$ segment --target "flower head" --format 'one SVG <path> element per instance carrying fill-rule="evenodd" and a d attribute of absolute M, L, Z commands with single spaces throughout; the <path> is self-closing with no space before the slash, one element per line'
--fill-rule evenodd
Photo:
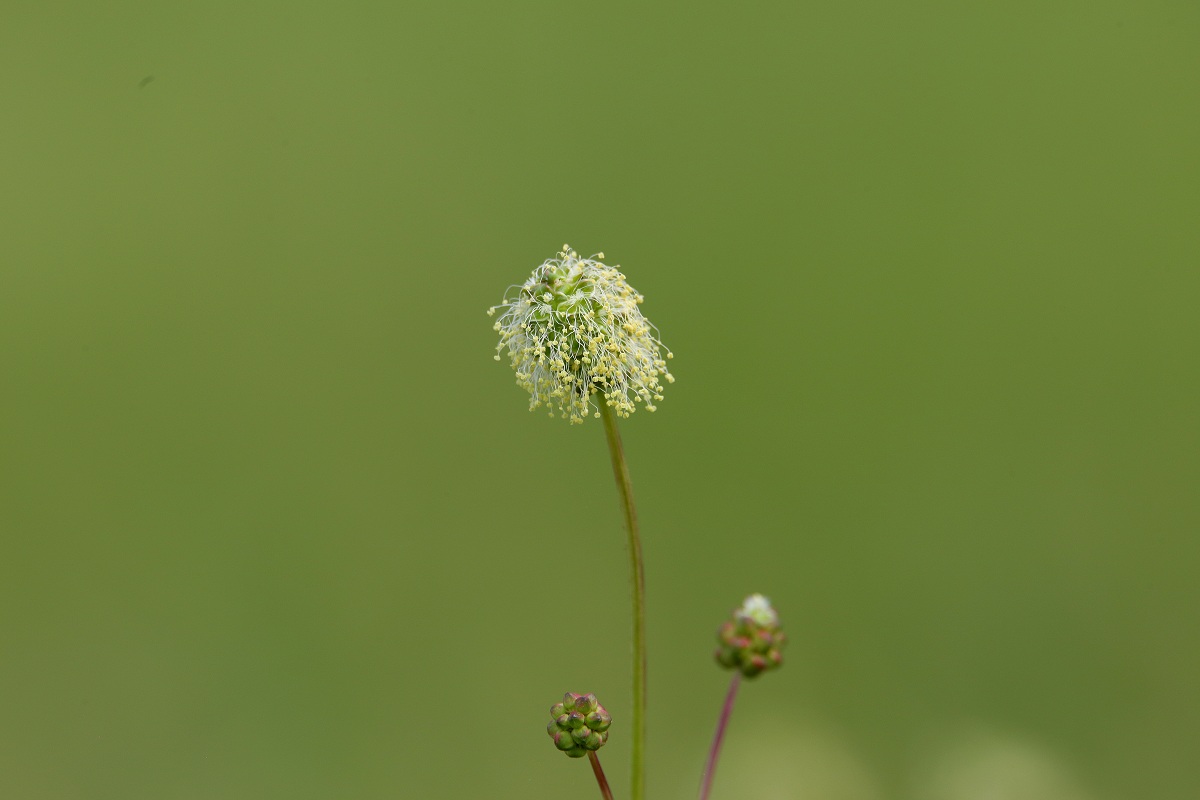
<path fill-rule="evenodd" d="M 622 417 L 628 417 L 640 402 L 650 412 L 662 398 L 662 379 L 673 382 L 665 361 L 673 356 L 658 339 L 657 330 L 640 312 L 643 297 L 632 288 L 617 267 L 603 264 L 603 253 L 583 259 L 565 244 L 562 251 L 536 268 L 523 285 L 511 287 L 502 303 L 488 310 L 489 315 L 500 314 L 493 328 L 499 333 L 496 361 L 506 349 L 519 386 L 531 393 L 530 410 L 544 405 L 576 424 L 592 413 L 599 417 L 598 394 Z"/>
<path fill-rule="evenodd" d="M 594 694 L 566 693 L 562 701 L 553 705 L 550 711 L 552 719 L 546 728 L 556 747 L 572 758 L 583 757 L 588 750 L 596 751 L 607 742 L 612 717 L 598 702 Z"/>
<path fill-rule="evenodd" d="M 741 607 L 733 611 L 732 619 L 722 624 L 717 635 L 719 646 L 715 654 L 717 662 L 728 669 L 739 669 L 747 678 L 753 678 L 766 671 L 782 665 L 781 649 L 787 639 L 779 627 L 778 615 L 767 598 L 759 593 L 747 597 Z"/>
<path fill-rule="evenodd" d="M 735 616 L 739 619 L 748 619 L 760 626 L 769 627 L 778 625 L 778 614 L 772 607 L 769 600 L 761 594 L 756 593 L 747 597 L 741 608 L 735 611 Z"/>

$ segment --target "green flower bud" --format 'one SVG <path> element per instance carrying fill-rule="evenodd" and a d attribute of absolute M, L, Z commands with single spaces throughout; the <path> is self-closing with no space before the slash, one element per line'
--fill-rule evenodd
<path fill-rule="evenodd" d="M 557 749 L 572 757 L 582 757 L 590 750 L 597 750 L 607 742 L 611 717 L 592 694 L 581 695 L 567 692 L 562 702 L 554 704 L 551 709 L 552 720 L 547 724 L 547 730 Z"/>
<path fill-rule="evenodd" d="M 611 723 L 611 717 L 608 712 L 601 709 L 598 709 L 588 714 L 586 721 L 588 727 L 595 731 L 606 731 Z"/>
<path fill-rule="evenodd" d="M 787 639 L 778 626 L 778 615 L 764 596 L 756 594 L 747 597 L 742 607 L 734 611 L 732 619 L 723 623 L 717 631 L 718 646 L 714 658 L 723 668 L 740 670 L 745 677 L 753 678 L 782 664 L 781 648 Z"/>

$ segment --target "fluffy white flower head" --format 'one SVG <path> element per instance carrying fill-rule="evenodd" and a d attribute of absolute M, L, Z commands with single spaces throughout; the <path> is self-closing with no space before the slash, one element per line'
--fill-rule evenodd
<path fill-rule="evenodd" d="M 673 356 L 658 339 L 657 330 L 640 312 L 643 297 L 632 288 L 617 267 L 603 264 L 603 253 L 584 259 L 565 244 L 562 251 L 536 268 L 524 285 L 510 287 L 503 303 L 488 310 L 489 315 L 500 314 L 493 328 L 499 333 L 496 361 L 506 350 L 520 386 L 531 394 L 530 410 L 543 406 L 576 424 L 592 413 L 599 417 L 599 394 L 621 417 L 629 417 L 640 403 L 650 412 L 662 398 L 662 379 L 673 382 L 665 361 Z"/>
<path fill-rule="evenodd" d="M 769 627 L 777 625 L 779 617 L 767 598 L 760 594 L 754 594 L 747 597 L 742 606 L 736 613 L 739 618 L 745 618 L 751 620 L 760 626 Z"/>

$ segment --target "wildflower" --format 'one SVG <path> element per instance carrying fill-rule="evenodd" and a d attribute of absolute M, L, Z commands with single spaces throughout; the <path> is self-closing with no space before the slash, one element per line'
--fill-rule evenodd
<path fill-rule="evenodd" d="M 500 314 L 493 327 L 499 334 L 495 360 L 506 350 L 518 384 L 531 394 L 530 410 L 544 405 L 572 423 L 580 423 L 590 412 L 599 417 L 599 394 L 622 418 L 633 414 L 639 402 L 650 412 L 663 399 L 661 378 L 670 383 L 674 381 L 665 362 L 673 356 L 659 340 L 657 330 L 640 312 L 643 297 L 632 288 L 617 267 L 603 264 L 603 253 L 584 259 L 564 244 L 562 251 L 536 268 L 524 285 L 510 287 L 502 304 L 489 308 L 488 315 Z"/>
<path fill-rule="evenodd" d="M 785 634 L 779 629 L 778 615 L 767 598 L 759 593 L 747 597 L 741 607 L 733 612 L 733 618 L 722 625 L 718 631 L 719 646 L 715 654 L 717 662 L 728 669 L 739 669 L 746 678 L 755 677 L 765 671 L 780 666 L 782 662 L 781 649 L 786 640 Z"/>
<path fill-rule="evenodd" d="M 612 717 L 598 702 L 594 694 L 565 693 L 563 700 L 552 707 L 550 713 L 553 718 L 546 728 L 558 749 L 573 758 L 583 757 L 589 751 L 596 751 L 607 742 Z"/>
<path fill-rule="evenodd" d="M 772 607 L 769 600 L 761 594 L 753 594 L 746 598 L 742 607 L 734 612 L 738 619 L 746 618 L 763 627 L 772 627 L 778 625 L 778 614 Z"/>

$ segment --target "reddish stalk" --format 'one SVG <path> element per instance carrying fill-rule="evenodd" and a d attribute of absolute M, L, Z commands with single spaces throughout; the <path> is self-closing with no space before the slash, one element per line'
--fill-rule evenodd
<path fill-rule="evenodd" d="M 595 751 L 588 750 L 588 757 L 591 764 L 604 800 L 613 800 L 613 796 L 597 755 Z"/>
<path fill-rule="evenodd" d="M 740 671 L 734 671 L 732 679 L 724 703 L 709 753 L 703 777 L 699 796 L 699 800 L 707 800 L 710 792 L 720 751 L 742 677 Z"/>

